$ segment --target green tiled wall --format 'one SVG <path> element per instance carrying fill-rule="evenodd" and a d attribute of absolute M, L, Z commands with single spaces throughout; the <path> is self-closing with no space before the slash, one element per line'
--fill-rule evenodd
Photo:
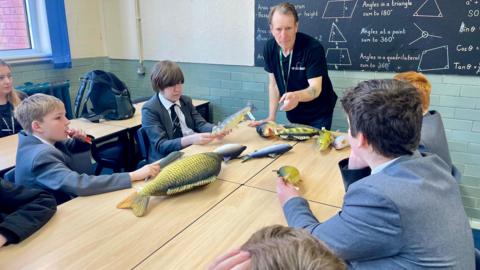
<path fill-rule="evenodd" d="M 433 87 L 431 98 L 431 108 L 440 112 L 443 117 L 450 149 L 454 163 L 458 166 L 463 175 L 461 187 L 465 209 L 470 217 L 480 219 L 480 76 L 428 75 Z M 234 66 L 203 64 L 180 63 L 186 78 L 184 90 L 187 95 L 197 98 L 210 100 L 213 119 L 217 121 L 243 107 L 249 101 L 253 102 L 258 110 L 253 114 L 258 118 L 264 118 L 268 113 L 268 78 L 262 68 L 242 66 Z M 14 77 L 16 85 L 28 81 L 38 82 L 60 80 L 71 80 L 71 94 L 73 99 L 76 93 L 79 77 L 86 72 L 93 69 L 103 69 L 113 72 L 123 80 L 130 88 L 134 98 L 152 95 L 148 73 L 154 62 L 146 61 L 147 76 L 140 76 L 136 74 L 137 62 L 128 60 L 117 60 L 105 58 L 87 58 L 74 60 L 72 69 L 66 70 L 53 70 L 50 64 L 14 65 Z M 344 90 L 363 80 L 378 78 L 392 78 L 392 73 L 329 71 L 337 95 L 341 96 Z M 345 117 L 338 102 L 334 114 L 333 129 L 346 130 L 347 125 Z M 281 122 L 285 121 L 284 113 L 279 113 L 277 119 Z"/>

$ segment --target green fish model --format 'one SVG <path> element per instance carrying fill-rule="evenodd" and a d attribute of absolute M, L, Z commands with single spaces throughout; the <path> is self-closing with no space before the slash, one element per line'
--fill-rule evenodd
<path fill-rule="evenodd" d="M 221 169 L 222 155 L 214 152 L 201 153 L 186 157 L 173 163 L 166 167 L 152 180 L 142 188 L 131 195 L 117 205 L 117 208 L 126 209 L 131 208 L 134 214 L 139 217 L 145 215 L 149 202 L 150 196 L 156 196 L 171 195 L 187 191 L 200 186 L 206 185 L 216 180 L 216 177 L 219 173 Z"/>

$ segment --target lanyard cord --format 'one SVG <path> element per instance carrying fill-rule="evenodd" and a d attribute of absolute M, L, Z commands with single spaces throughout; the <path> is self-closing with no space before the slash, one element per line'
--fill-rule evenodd
<path fill-rule="evenodd" d="M 14 118 L 15 117 L 11 116 L 11 122 L 12 126 L 11 129 L 4 117 L 3 116 L 1 117 L 6 127 L 6 129 L 2 129 L 2 131 L 12 131 L 12 134 L 15 134 L 15 129 Z"/>
<path fill-rule="evenodd" d="M 280 47 L 279 51 L 279 55 L 280 65 L 282 77 L 285 93 L 287 93 L 287 86 L 289 78 L 290 70 L 291 70 L 291 66 L 293 55 L 293 48 L 292 51 L 290 53 L 289 63 L 288 66 L 287 79 L 285 80 L 283 65 L 282 58 L 282 50 Z"/>
<path fill-rule="evenodd" d="M 2 120 L 6 127 L 6 129 L 2 129 L 2 131 L 11 131 L 13 135 L 14 133 L 15 135 L 15 125 L 12 109 L 11 105 L 8 107 L 10 107 L 11 119 L 10 118 L 11 122 L 11 126 L 12 124 L 11 129 L 7 122 L 3 116 L 1 116 Z"/>

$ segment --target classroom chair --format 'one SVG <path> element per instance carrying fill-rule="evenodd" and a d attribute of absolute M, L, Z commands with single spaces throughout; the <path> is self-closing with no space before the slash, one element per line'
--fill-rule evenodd
<path fill-rule="evenodd" d="M 11 183 L 15 183 L 15 168 L 11 168 L 13 169 L 8 170 L 3 176 L 4 179 Z"/>
<path fill-rule="evenodd" d="M 127 168 L 127 158 L 129 158 L 128 153 L 128 146 L 129 144 L 127 136 L 121 136 L 105 142 L 97 143 L 92 144 L 91 152 L 93 157 L 97 164 L 95 171 L 95 175 L 99 175 L 104 168 L 108 168 L 117 173 Z"/>
<path fill-rule="evenodd" d="M 146 131 L 141 126 L 137 131 L 135 135 L 135 140 L 137 144 L 140 151 L 141 160 L 139 162 L 137 166 L 139 168 L 147 164 L 148 164 L 149 141 Z"/>

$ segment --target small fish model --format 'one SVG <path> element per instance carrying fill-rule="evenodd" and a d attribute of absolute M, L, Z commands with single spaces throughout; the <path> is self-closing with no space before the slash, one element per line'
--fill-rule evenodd
<path fill-rule="evenodd" d="M 235 127 L 241 122 L 244 121 L 246 116 L 248 116 L 251 120 L 255 120 L 255 119 L 251 113 L 255 108 L 254 108 L 253 104 L 247 104 L 247 106 L 233 114 L 224 119 L 222 122 L 212 128 L 212 134 L 217 134 L 222 132 L 231 130 Z"/>
<path fill-rule="evenodd" d="M 225 144 L 215 149 L 213 152 L 221 154 L 223 157 L 224 161 L 227 161 L 239 157 L 240 155 L 247 147 L 243 145 L 237 144 Z"/>
<path fill-rule="evenodd" d="M 161 170 L 159 174 L 142 188 L 132 194 L 117 205 L 117 207 L 122 209 L 131 208 L 134 214 L 139 217 L 145 215 L 149 202 L 150 196 L 158 196 L 175 194 L 187 191 L 200 186 L 206 185 L 216 180 L 216 177 L 219 173 L 221 169 L 222 156 L 217 153 L 210 152 L 206 153 L 201 153 L 186 157 L 173 163 Z"/>
<path fill-rule="evenodd" d="M 268 121 L 266 122 L 265 122 L 256 127 L 256 131 L 261 137 L 266 138 L 270 138 L 275 136 L 275 131 L 277 128 L 278 127 L 276 123 L 272 121 Z"/>
<path fill-rule="evenodd" d="M 288 166 L 283 166 L 273 172 L 277 172 L 277 175 L 282 178 L 287 182 L 295 186 L 298 186 L 301 181 L 300 173 L 298 169 L 296 167 L 290 166 L 286 165 Z"/>
<path fill-rule="evenodd" d="M 349 142 L 346 135 L 340 135 L 336 137 L 335 138 L 333 142 L 333 147 L 337 150 L 339 150 L 347 147 L 350 146 Z"/>
<path fill-rule="evenodd" d="M 324 151 L 328 149 L 331 144 L 332 144 L 334 140 L 334 136 L 332 132 L 323 128 L 322 129 L 317 139 L 317 143 L 320 151 Z"/>
<path fill-rule="evenodd" d="M 280 125 L 275 131 L 275 135 L 283 139 L 288 140 L 302 141 L 307 140 L 319 134 L 320 130 L 314 127 L 308 126 L 309 125 L 293 124 L 288 124 L 283 126 L 283 129 Z"/>
<path fill-rule="evenodd" d="M 292 149 L 292 146 L 289 144 L 275 144 L 255 151 L 242 157 L 242 162 L 249 160 L 254 158 L 267 157 L 267 156 L 273 158 L 286 152 Z"/>

